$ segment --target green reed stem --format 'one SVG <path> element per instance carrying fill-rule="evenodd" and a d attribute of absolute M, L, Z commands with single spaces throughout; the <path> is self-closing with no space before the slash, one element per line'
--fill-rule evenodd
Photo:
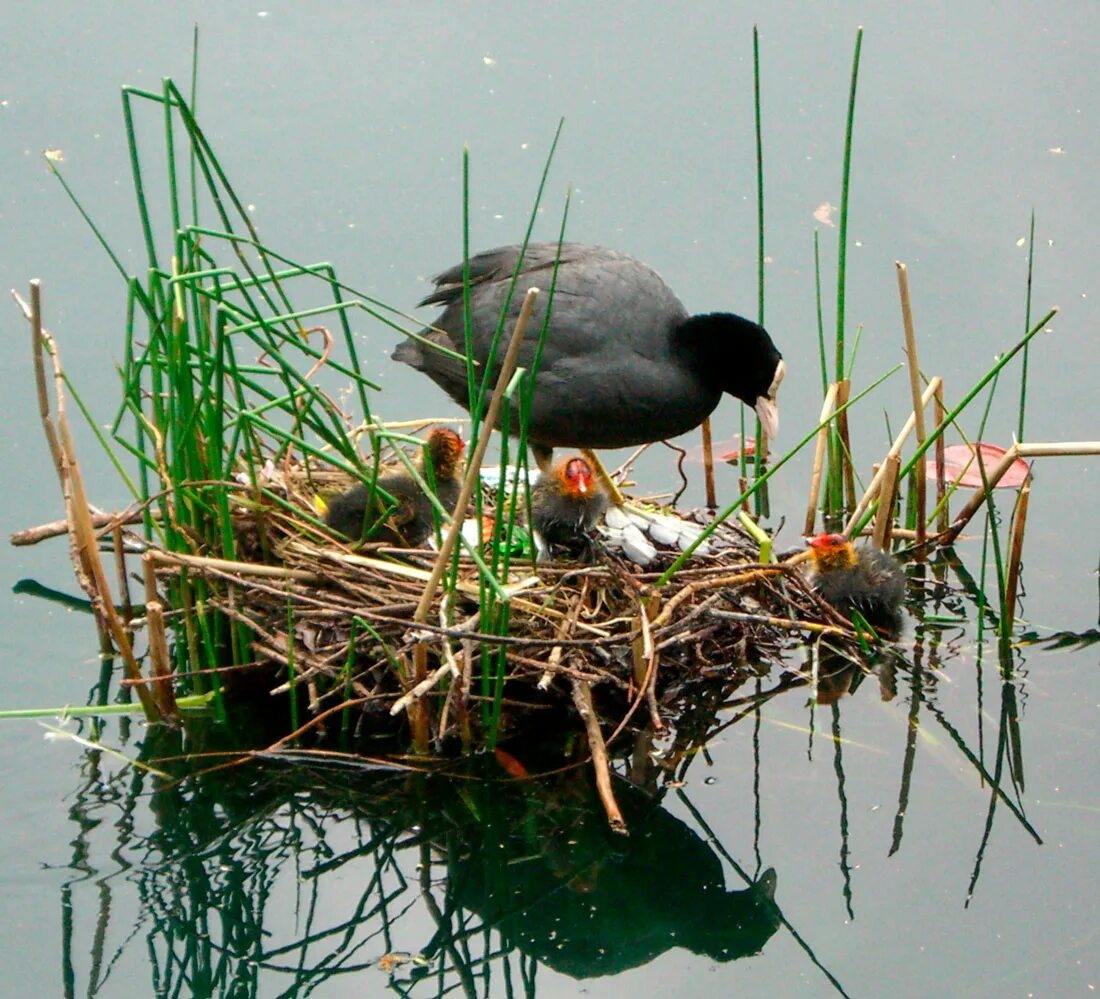
<path fill-rule="evenodd" d="M 1032 303 L 1033 273 L 1035 242 L 1035 212 L 1032 208 L 1030 219 L 1025 304 L 1025 331 L 1030 328 Z M 1029 347 L 1025 345 L 1022 358 L 1019 411 L 1018 416 L 1017 441 L 1025 441 L 1025 420 L 1027 385 L 1028 381 Z"/>
<path fill-rule="evenodd" d="M 748 488 L 731 504 L 719 513 L 692 544 L 684 550 L 655 582 L 657 588 L 666 585 L 684 563 L 707 538 L 716 530 L 718 526 L 735 513 L 748 498 L 809 443 L 815 439 L 819 431 L 836 419 L 839 414 L 846 411 L 898 371 L 903 366 L 899 363 L 865 389 L 842 406 L 836 408 L 826 420 L 816 425 L 793 449 L 788 452 L 771 468 Z"/>
<path fill-rule="evenodd" d="M 852 144 L 854 125 L 854 117 L 863 30 L 861 26 L 857 31 L 852 63 L 846 124 L 839 223 L 838 266 L 836 333 L 835 380 L 840 381 L 844 378 L 845 302 L 848 217 Z"/>

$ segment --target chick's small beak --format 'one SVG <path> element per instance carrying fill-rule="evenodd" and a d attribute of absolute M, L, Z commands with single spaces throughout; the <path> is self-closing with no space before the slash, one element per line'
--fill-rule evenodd
<path fill-rule="evenodd" d="M 786 374 L 786 362 L 780 359 L 776 367 L 772 382 L 766 394 L 757 398 L 754 408 L 760 420 L 762 428 L 769 438 L 775 438 L 778 432 L 779 422 L 778 408 L 776 397 L 779 388 Z"/>

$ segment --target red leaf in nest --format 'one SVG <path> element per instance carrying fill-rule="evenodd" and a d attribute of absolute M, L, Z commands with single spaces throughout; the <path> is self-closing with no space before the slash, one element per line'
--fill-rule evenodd
<path fill-rule="evenodd" d="M 503 749 L 497 748 L 495 751 L 495 756 L 498 763 L 510 776 L 521 779 L 529 777 L 529 773 L 521 762 L 515 757 Z"/>
<path fill-rule="evenodd" d="M 1006 454 L 1006 450 L 994 444 L 978 443 L 973 448 L 966 444 L 951 445 L 944 449 L 944 470 L 946 483 L 958 482 L 959 486 L 976 488 L 982 486 L 982 476 L 974 451 L 980 451 L 987 476 Z M 1025 460 L 1017 458 L 997 483 L 996 488 L 1019 488 L 1026 479 L 1029 469 Z M 936 464 L 934 459 L 926 461 L 926 474 L 929 479 L 936 480 Z"/>

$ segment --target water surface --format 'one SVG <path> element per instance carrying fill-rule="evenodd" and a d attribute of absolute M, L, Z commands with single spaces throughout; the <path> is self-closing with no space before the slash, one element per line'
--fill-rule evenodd
<path fill-rule="evenodd" d="M 848 322 L 864 326 L 856 379 L 867 383 L 902 354 L 893 260 L 908 262 L 924 365 L 957 397 L 1023 332 L 1028 216 L 1037 212 L 1034 311 L 1063 310 L 1032 352 L 1028 438 L 1097 439 L 1097 105 L 1098 15 L 1092 3 L 1002 9 L 972 2 L 889 11 L 853 4 L 693 5 L 686 10 L 555 5 L 325 5 L 313 9 L 194 3 L 170 6 L 53 4 L 23 11 L 5 29 L 0 114 L 0 275 L 10 288 L 38 275 L 67 366 L 102 420 L 114 410 L 124 297 L 118 277 L 40 160 L 42 149 L 62 149 L 68 176 L 132 270 L 143 267 L 119 111 L 118 86 L 188 78 L 192 24 L 201 27 L 200 119 L 267 242 L 306 260 L 331 260 L 353 285 L 406 309 L 423 294 L 425 277 L 461 258 L 461 146 L 471 150 L 475 247 L 519 240 L 558 117 L 567 119 L 535 238 L 556 237 L 567 185 L 574 185 L 568 236 L 618 246 L 656 266 L 692 309 L 756 310 L 751 21 L 762 27 L 768 228 L 767 323 L 791 363 L 782 398 L 784 441 L 812 426 L 820 405 L 812 267 L 812 230 L 820 229 L 830 317 L 837 229 L 813 218 L 822 203 L 837 204 L 850 53 L 857 23 L 866 27 L 854 149 Z M 33 722 L 0 726 L 5 868 L 3 962 L 11 994 L 198 994 L 437 995 L 450 988 L 520 994 L 815 995 L 1074 995 L 1097 986 L 1098 746 L 1097 614 L 1098 510 L 1095 460 L 1050 459 L 1037 466 L 1025 567 L 1027 632 L 1036 638 L 1001 664 L 968 627 L 915 628 L 892 680 L 871 676 L 830 705 L 797 688 L 723 711 L 733 723 L 660 799 L 642 801 L 630 849 L 608 844 L 584 812 L 583 789 L 563 784 L 526 798 L 467 796 L 268 770 L 155 797 L 151 780 L 69 743 L 42 742 Z M 4 708 L 84 701 L 100 674 L 88 618 L 10 590 L 22 578 L 73 591 L 64 543 L 4 551 Z M 4 523 L 10 530 L 60 515 L 61 503 L 38 426 L 22 321 L 8 311 Z M 453 411 L 439 391 L 387 359 L 395 334 L 361 322 L 362 359 L 385 386 L 377 409 L 388 420 Z M 866 464 L 884 450 L 883 408 L 900 423 L 907 391 L 898 375 L 858 420 L 856 447 Z M 79 444 L 96 502 L 107 508 L 125 497 L 85 431 Z M 808 474 L 800 465 L 776 481 L 772 511 L 799 523 Z M 985 436 L 1007 445 L 1015 428 L 1013 368 Z M 140 728 L 109 723 L 103 738 L 132 755 L 165 749 Z M 520 886 L 541 902 L 526 922 L 502 911 L 501 893 Z M 619 942 L 611 957 L 582 947 L 585 901 L 600 938 Z M 666 487 L 668 458 L 657 454 L 641 467 L 647 488 Z M 380 970 L 382 955 L 423 954 L 426 964 Z M 718 437 L 732 435 L 736 409 L 725 403 L 715 419 Z M 973 603 L 953 589 L 942 598 L 975 620 Z M 979 546 L 961 545 L 964 568 L 979 575 Z M 579 843 L 558 848 L 555 831 L 573 828 Z M 420 892 L 428 871 L 436 909 Z M 1041 640 L 1071 632 L 1057 650 Z"/>

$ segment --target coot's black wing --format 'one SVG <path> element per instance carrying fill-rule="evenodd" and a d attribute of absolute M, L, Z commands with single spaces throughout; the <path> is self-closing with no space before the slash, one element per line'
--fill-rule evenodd
<path fill-rule="evenodd" d="M 516 285 L 508 298 L 520 248 L 506 247 L 480 254 L 470 260 L 471 285 L 472 355 L 479 365 L 485 364 L 506 303 L 505 336 L 510 332 L 529 287 L 541 288 L 517 362 L 530 370 L 548 307 L 552 315 L 538 371 L 528 429 L 530 441 L 551 446 L 621 447 L 649 441 L 694 427 L 716 404 L 720 390 L 702 392 L 671 349 L 670 331 L 687 318 L 684 307 L 656 272 L 628 254 L 588 244 L 563 244 L 552 303 L 549 293 L 558 244 L 529 244 Z M 460 264 L 436 278 L 436 291 L 424 301 L 445 306 L 443 312 L 421 336 L 459 353 L 465 353 L 462 269 Z M 425 372 L 459 404 L 468 405 L 464 363 L 411 339 L 395 348 L 394 358 Z M 499 347 L 496 362 L 498 369 L 504 349 Z"/>
<path fill-rule="evenodd" d="M 469 263 L 471 294 L 477 294 L 472 290 L 477 286 L 497 281 L 510 282 L 520 256 L 521 245 L 511 245 L 486 251 L 471 257 Z M 459 263 L 433 278 L 435 290 L 419 302 L 419 306 L 461 304 L 463 296 L 463 264 Z M 552 270 L 558 255 L 558 243 L 528 243 L 520 276 L 524 276 Z M 583 244 L 563 243 L 561 247 L 561 263 L 573 260 L 587 248 Z"/>

